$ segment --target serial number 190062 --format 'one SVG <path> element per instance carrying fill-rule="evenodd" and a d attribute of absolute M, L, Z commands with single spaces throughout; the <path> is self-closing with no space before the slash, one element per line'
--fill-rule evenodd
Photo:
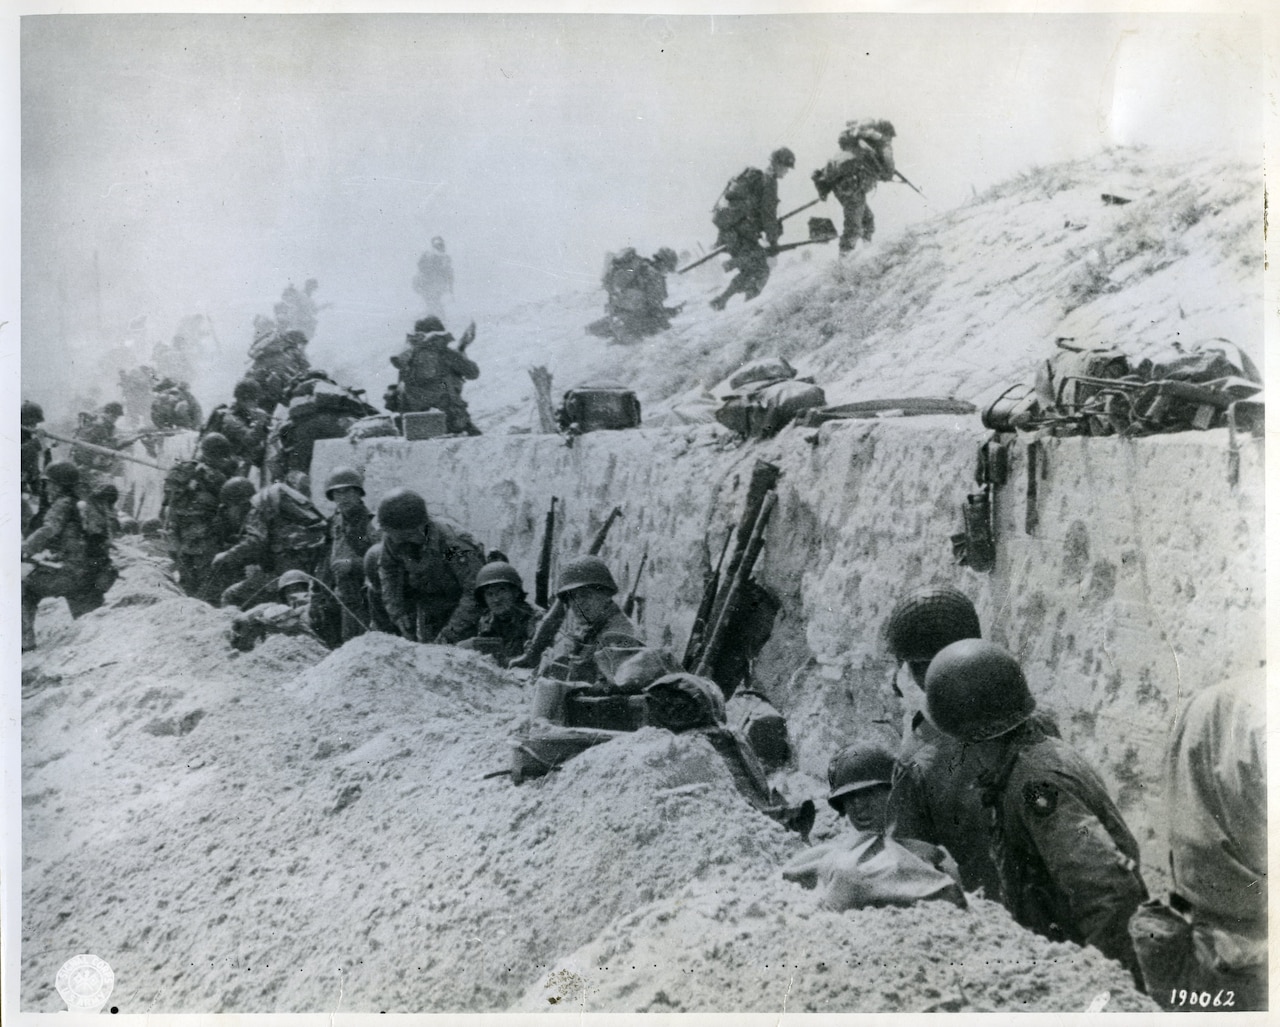
<path fill-rule="evenodd" d="M 1184 989 L 1172 989 L 1170 1000 L 1170 1006 L 1198 1006 L 1202 1008 L 1225 1007 L 1234 1007 L 1234 991 L 1218 991 L 1214 993 L 1206 991 L 1188 991 Z"/>

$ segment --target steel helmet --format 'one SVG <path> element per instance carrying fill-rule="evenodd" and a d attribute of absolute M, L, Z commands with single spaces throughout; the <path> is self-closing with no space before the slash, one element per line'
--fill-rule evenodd
<path fill-rule="evenodd" d="M 400 487 L 392 490 L 383 497 L 378 506 L 377 518 L 382 528 L 394 530 L 408 530 L 424 526 L 427 521 L 427 509 L 425 501 L 421 495 L 411 489 Z"/>
<path fill-rule="evenodd" d="M 483 589 L 491 585 L 500 584 L 507 584 L 512 585 L 518 589 L 523 597 L 524 589 L 522 580 L 517 570 L 509 563 L 497 561 L 493 561 L 482 566 L 476 575 L 474 593 L 476 599 L 481 601 Z"/>
<path fill-rule="evenodd" d="M 782 147 L 774 151 L 770 156 L 770 164 L 788 168 L 794 168 L 796 163 L 795 155 L 788 147 Z"/>
<path fill-rule="evenodd" d="M 45 418 L 42 407 L 37 403 L 27 400 L 23 400 L 21 406 L 21 424 L 26 425 L 34 425 L 43 422 Z"/>
<path fill-rule="evenodd" d="M 889 649 L 899 661 L 912 662 L 930 661 L 942 649 L 956 641 L 981 638 L 980 624 L 973 603 L 961 592 L 953 587 L 933 585 L 915 589 L 900 599 L 894 607 L 885 626 L 884 633 Z"/>
<path fill-rule="evenodd" d="M 925 686 L 929 716 L 939 729 L 965 742 L 980 742 L 1003 735 L 1025 722 L 1036 708 L 1018 660 L 1004 648 L 980 639 L 967 639 L 952 643 L 935 656 L 926 674 Z"/>
<path fill-rule="evenodd" d="M 78 488 L 81 478 L 80 469 L 74 464 L 67 461 L 56 461 L 49 464 L 44 470 L 43 477 L 68 492 L 73 491 Z"/>
<path fill-rule="evenodd" d="M 415 322 L 414 328 L 415 332 L 424 334 L 445 332 L 445 328 L 440 318 L 433 315 L 430 315 Z"/>
<path fill-rule="evenodd" d="M 284 572 L 277 581 L 277 591 L 283 593 L 288 589 L 298 585 L 309 586 L 311 580 L 310 576 L 303 571 L 295 569 Z"/>
<path fill-rule="evenodd" d="M 118 418 L 123 416 L 124 410 L 122 404 L 117 401 L 111 401 L 104 405 L 101 412 L 106 415 Z"/>
<path fill-rule="evenodd" d="M 842 749 L 833 756 L 828 767 L 828 777 L 830 789 L 828 803 L 839 813 L 842 804 L 839 800 L 850 794 L 879 786 L 887 786 L 891 784 L 895 760 L 891 751 L 880 741 L 854 743 Z"/>
<path fill-rule="evenodd" d="M 227 480 L 220 489 L 219 498 L 222 504 L 231 504 L 247 502 L 254 496 L 257 490 L 251 481 L 247 477 L 237 476 Z"/>
<path fill-rule="evenodd" d="M 200 441 L 200 452 L 203 457 L 213 460 L 225 460 L 232 457 L 232 448 L 228 439 L 219 432 L 209 432 Z"/>
<path fill-rule="evenodd" d="M 261 397 L 261 387 L 257 381 L 253 379 L 242 379 L 235 384 L 233 391 L 233 395 L 236 400 L 242 400 L 246 402 L 255 402 Z"/>
<path fill-rule="evenodd" d="M 91 497 L 95 500 L 113 506 L 119 501 L 119 490 L 115 483 L 111 481 L 103 481 L 96 485 L 91 492 Z"/>
<path fill-rule="evenodd" d="M 585 587 L 596 587 L 613 594 L 618 593 L 618 588 L 608 567 L 600 558 L 588 555 L 573 559 L 562 568 L 556 588 L 556 596 L 561 597 L 570 592 Z"/>
<path fill-rule="evenodd" d="M 653 261 L 656 266 L 661 270 L 668 272 L 674 271 L 678 264 L 678 257 L 675 251 L 669 247 L 662 247 L 654 254 Z"/>
<path fill-rule="evenodd" d="M 349 467 L 341 467 L 336 469 L 331 473 L 326 481 L 324 491 L 326 499 L 332 500 L 332 492 L 339 488 L 349 487 L 358 489 L 361 495 L 365 495 L 363 478 L 359 471 Z"/>

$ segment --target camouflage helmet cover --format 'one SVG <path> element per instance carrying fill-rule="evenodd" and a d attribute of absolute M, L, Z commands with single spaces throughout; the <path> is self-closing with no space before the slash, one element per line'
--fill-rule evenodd
<path fill-rule="evenodd" d="M 828 767 L 828 777 L 830 789 L 828 803 L 839 812 L 842 798 L 856 792 L 879 786 L 890 786 L 895 760 L 889 748 L 880 742 L 858 742 L 845 747 L 833 756 Z"/>
<path fill-rule="evenodd" d="M 56 461 L 49 464 L 44 470 L 43 477 L 63 489 L 69 491 L 75 490 L 80 484 L 81 476 L 79 468 L 74 464 L 68 461 Z"/>
<path fill-rule="evenodd" d="M 931 585 L 914 589 L 896 603 L 885 625 L 884 634 L 889 650 L 899 661 L 920 662 L 931 660 L 941 649 L 961 639 L 982 637 L 980 625 L 974 605 L 965 594 L 950 586 Z"/>
<path fill-rule="evenodd" d="M 612 595 L 618 593 L 618 587 L 609 569 L 603 560 L 595 556 L 587 555 L 570 560 L 562 569 L 555 590 L 558 597 L 584 587 L 593 587 L 601 589 Z"/>
<path fill-rule="evenodd" d="M 925 685 L 929 717 L 940 730 L 965 742 L 980 742 L 1001 736 L 1024 723 L 1036 709 L 1019 662 L 1011 653 L 997 645 L 980 639 L 966 639 L 950 644 L 935 656 L 927 671 Z"/>

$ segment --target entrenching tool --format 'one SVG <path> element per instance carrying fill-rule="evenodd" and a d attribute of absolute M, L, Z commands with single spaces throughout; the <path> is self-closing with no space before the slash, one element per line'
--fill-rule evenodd
<path fill-rule="evenodd" d="M 726 247 L 720 247 L 684 267 L 677 270 L 677 274 L 682 274 L 707 262 L 717 256 L 726 252 Z M 810 231 L 810 238 L 804 242 L 788 244 L 784 246 L 772 248 L 766 252 L 771 254 L 809 243 L 827 241 L 825 238 L 821 239 L 813 237 L 813 224 L 811 220 Z M 821 199 L 815 199 L 783 215 L 779 220 L 781 222 L 821 202 Z M 830 238 L 835 238 L 834 233 Z"/>

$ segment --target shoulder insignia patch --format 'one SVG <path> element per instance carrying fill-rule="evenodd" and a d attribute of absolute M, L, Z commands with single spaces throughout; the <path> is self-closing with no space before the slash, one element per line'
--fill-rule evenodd
<path fill-rule="evenodd" d="M 1059 794 L 1058 789 L 1053 785 L 1043 781 L 1028 781 L 1022 787 L 1024 803 L 1029 813 L 1040 818 L 1048 817 L 1055 811 L 1058 804 Z"/>

